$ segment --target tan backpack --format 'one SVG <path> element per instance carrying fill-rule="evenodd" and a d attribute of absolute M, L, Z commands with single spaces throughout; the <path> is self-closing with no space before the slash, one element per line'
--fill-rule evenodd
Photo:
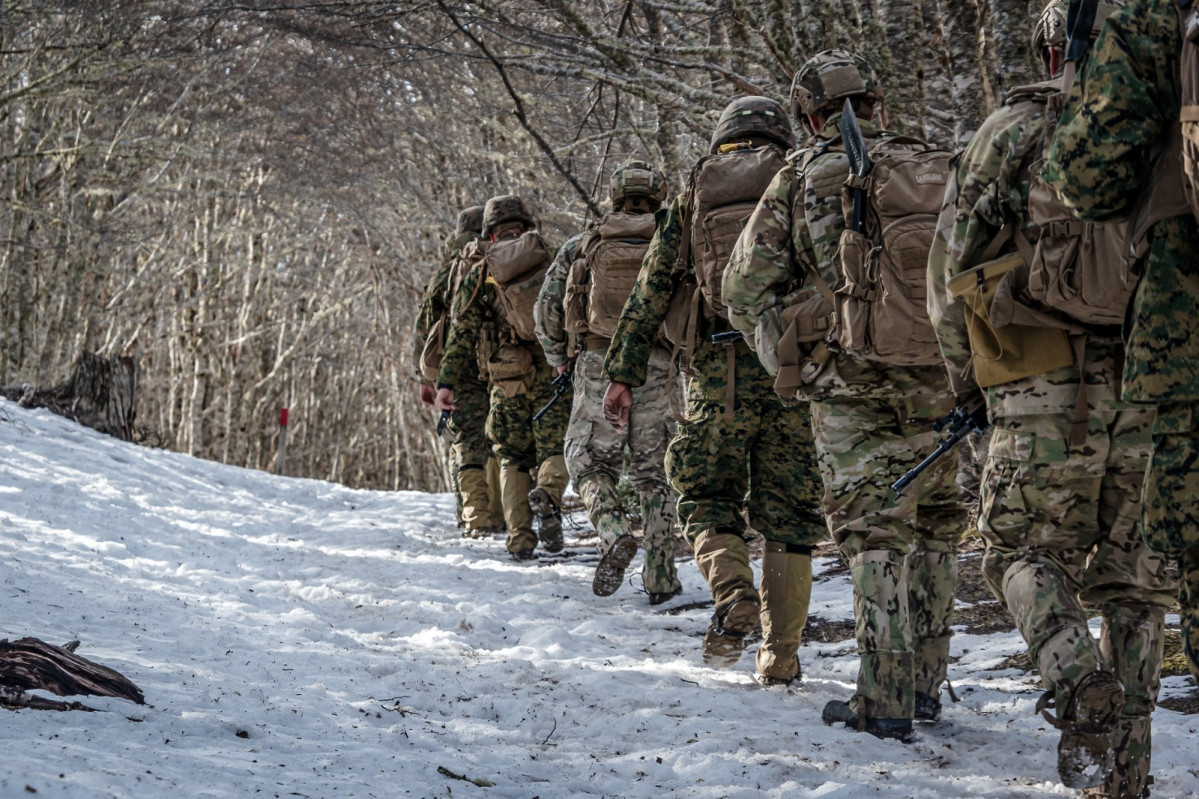
<path fill-rule="evenodd" d="M 723 273 L 736 242 L 764 192 L 778 172 L 787 166 L 784 152 L 774 144 L 753 148 L 744 145 L 735 149 L 702 157 L 692 170 L 689 187 L 689 228 L 685 226 L 679 261 L 686 265 L 689 258 L 693 266 L 706 317 L 727 319 L 727 311 L 720 296 Z"/>
<path fill-rule="evenodd" d="M 643 260 L 656 229 L 656 219 L 653 213 L 635 213 L 613 212 L 603 217 L 580 243 L 578 255 L 569 270 L 566 287 L 566 326 L 568 331 L 577 334 L 587 333 L 606 338 L 614 336 L 617 322 L 628 298 L 637 282 Z"/>
<path fill-rule="evenodd" d="M 496 289 L 500 307 L 506 321 L 521 342 L 536 343 L 533 308 L 552 258 L 544 241 L 537 231 L 531 229 L 515 239 L 496 242 L 488 248 L 485 257 L 488 275 L 487 279 Z"/>
<path fill-rule="evenodd" d="M 836 290 L 837 342 L 846 351 L 863 358 L 897 366 L 937 365 L 942 361 L 937 339 L 927 313 L 927 263 L 950 170 L 951 153 L 913 137 L 892 137 L 876 145 L 868 152 L 873 168 L 865 178 L 850 175 L 843 191 L 843 210 L 847 219 L 839 247 L 843 284 Z M 855 189 L 864 191 L 864 233 L 853 230 L 850 223 Z"/>

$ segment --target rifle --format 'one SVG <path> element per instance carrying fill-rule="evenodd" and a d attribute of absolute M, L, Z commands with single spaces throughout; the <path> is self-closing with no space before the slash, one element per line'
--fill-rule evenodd
<path fill-rule="evenodd" d="M 850 98 L 847 97 L 843 105 L 841 127 L 842 137 L 854 176 L 860 180 L 868 176 L 874 166 L 869 157 L 865 140 L 859 124 Z M 856 185 L 852 190 L 852 205 L 851 230 L 860 233 L 865 233 L 864 211 L 866 199 L 865 189 Z"/>
<path fill-rule="evenodd" d="M 532 420 L 539 421 L 554 405 L 561 397 L 571 391 L 572 385 L 573 368 L 569 368 L 562 372 L 555 377 L 552 382 L 554 389 L 554 395 L 542 408 L 533 415 Z"/>
<path fill-rule="evenodd" d="M 936 448 L 916 466 L 907 472 L 890 487 L 897 494 L 902 493 L 905 488 L 918 478 L 920 474 L 942 456 L 950 451 L 964 438 L 971 433 L 982 432 L 989 426 L 986 422 L 980 424 L 976 418 L 980 410 L 984 409 L 984 399 L 980 396 L 974 396 L 933 424 L 934 430 L 941 433 Z"/>
<path fill-rule="evenodd" d="M 452 412 L 448 410 L 443 410 L 440 415 L 436 430 L 436 436 L 441 437 L 445 432 Z"/>

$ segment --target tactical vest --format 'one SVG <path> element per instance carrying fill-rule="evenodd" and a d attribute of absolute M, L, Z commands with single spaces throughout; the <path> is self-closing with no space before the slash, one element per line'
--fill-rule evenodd
<path fill-rule="evenodd" d="M 891 137 L 867 151 L 872 167 L 866 176 L 848 175 L 843 187 L 842 200 L 846 222 L 839 245 L 842 284 L 836 289 L 837 341 L 841 348 L 855 356 L 896 366 L 921 366 L 942 363 L 938 341 L 927 312 L 927 263 L 949 175 L 951 153 L 914 137 Z M 860 197 L 862 230 L 853 230 L 854 196 Z"/>
<path fill-rule="evenodd" d="M 495 287 L 500 312 L 520 343 L 536 343 L 533 308 L 552 258 L 544 241 L 537 231 L 529 230 L 516 239 L 497 241 L 487 248 L 485 258 L 488 282 Z"/>
<path fill-rule="evenodd" d="M 566 286 L 565 323 L 567 331 L 579 335 L 587 334 L 609 339 L 614 335 L 618 319 L 628 298 L 637 282 L 643 260 L 656 229 L 656 219 L 654 213 L 635 213 L 613 212 L 603 217 L 580 242 L 577 256 L 569 269 Z"/>

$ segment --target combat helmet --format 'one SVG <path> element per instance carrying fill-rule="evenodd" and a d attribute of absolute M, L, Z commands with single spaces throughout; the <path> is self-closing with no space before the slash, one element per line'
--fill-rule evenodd
<path fill-rule="evenodd" d="M 1068 40 L 1068 18 L 1069 0 L 1052 0 L 1043 10 L 1033 30 L 1031 44 L 1033 51 L 1039 55 L 1046 68 L 1050 68 L 1050 58 L 1048 49 L 1052 47 L 1065 48 Z M 1100 2 L 1096 4 L 1095 16 L 1090 35 L 1091 40 L 1095 38 L 1107 17 L 1124 5 L 1123 0 L 1111 0 L 1107 2 Z"/>
<path fill-rule="evenodd" d="M 795 74 L 792 84 L 790 100 L 792 114 L 798 119 L 805 119 L 807 114 L 819 111 L 839 100 L 849 97 L 858 97 L 871 102 L 879 100 L 881 95 L 877 77 L 873 69 L 865 59 L 848 51 L 835 49 L 821 52 L 807 61 Z"/>
<path fill-rule="evenodd" d="M 459 235 L 466 233 L 477 235 L 481 234 L 484 211 L 484 206 L 472 206 L 461 211 L 457 218 L 455 233 Z"/>
<path fill-rule="evenodd" d="M 631 158 L 615 170 L 610 179 L 609 197 L 615 208 L 625 197 L 640 196 L 648 197 L 657 207 L 665 200 L 667 188 L 664 176 L 646 161 Z"/>
<path fill-rule="evenodd" d="M 519 196 L 510 194 L 497 196 L 489 199 L 483 211 L 482 232 L 485 237 L 490 234 L 500 225 L 511 222 L 520 222 L 529 227 L 535 227 L 535 222 L 524 202 Z"/>
<path fill-rule="evenodd" d="M 761 96 L 744 96 L 734 100 L 726 106 L 717 123 L 710 145 L 710 153 L 716 153 L 722 144 L 754 136 L 765 137 L 787 150 L 795 146 L 794 134 L 785 110 L 777 101 Z"/>

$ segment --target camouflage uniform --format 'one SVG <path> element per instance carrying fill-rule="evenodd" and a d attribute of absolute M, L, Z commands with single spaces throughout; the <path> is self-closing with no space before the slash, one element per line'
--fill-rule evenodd
<path fill-rule="evenodd" d="M 455 296 L 451 327 L 438 379 L 438 386 L 454 390 L 480 368 L 478 362 L 501 346 L 526 351 L 532 363 L 526 378 L 527 388 L 510 391 L 499 385 L 492 385 L 485 431 L 500 461 L 504 514 L 508 529 L 507 549 L 516 559 L 530 558 L 539 538 L 533 533 L 533 513 L 528 494 L 539 489 L 549 496 L 555 514 L 568 479 L 562 457 L 562 442 L 568 418 L 568 402 L 560 401 L 536 423 L 531 417 L 553 397 L 553 371 L 537 343 L 520 341 L 507 321 L 493 280 L 488 273 L 485 257 L 494 244 L 482 242 L 468 246 L 462 255 L 471 265 Z M 545 531 L 549 519 L 541 518 L 543 544 L 555 551 L 561 547 L 559 522 L 557 546 L 549 543 Z M 536 484 L 531 473 L 536 471 Z"/>
<path fill-rule="evenodd" d="M 574 399 L 565 441 L 565 460 L 574 485 L 583 500 L 599 538 L 598 549 L 603 559 L 620 539 L 630 535 L 627 512 L 618 485 L 626 452 L 629 459 L 629 479 L 640 500 L 645 558 L 642 575 L 643 585 L 655 605 L 681 590 L 673 555 L 676 520 L 675 497 L 665 477 L 663 463 L 667 445 L 675 432 L 669 406 L 670 393 L 678 391 L 671 381 L 670 352 L 657 345 L 650 354 L 647 383 L 634 392 L 635 412 L 622 432 L 603 419 L 603 400 L 607 384 L 601 374 L 606 348 L 601 340 L 587 336 L 573 366 Z M 548 272 L 535 308 L 538 336 L 551 367 L 567 366 L 572 356 L 566 324 L 564 304 L 569 267 L 580 255 L 578 248 L 586 233 L 571 238 L 560 250 Z M 606 588 L 596 592 L 606 596 Z"/>
<path fill-rule="evenodd" d="M 1199 514 L 1192 499 L 1199 491 L 1199 471 L 1193 455 L 1199 448 L 1199 320 L 1194 312 L 1199 292 L 1199 227 L 1188 212 L 1156 222 L 1150 233 L 1150 246 L 1128 321 L 1122 395 L 1127 401 L 1156 404 L 1152 453 L 1145 480 L 1142 523 L 1147 544 L 1180 562 L 1183 579 L 1180 598 L 1184 647 L 1194 676 L 1199 680 Z M 1180 105 L 1180 26 L 1171 0 L 1130 0 L 1124 11 L 1109 18 L 1086 61 L 1081 77 L 1070 97 L 1050 149 L 1045 172 L 1046 179 L 1083 219 L 1100 220 L 1129 214 L 1131 204 L 1145 193 L 1150 177 L 1151 147 L 1178 125 Z"/>
<path fill-rule="evenodd" d="M 758 672 L 766 678 L 784 681 L 798 676 L 797 652 L 808 604 L 802 600 L 802 618 L 772 613 L 770 593 L 774 580 L 786 578 L 763 569 L 764 590 L 759 597 L 746 561 L 743 569 L 721 569 L 718 563 L 732 548 L 744 551 L 748 524 L 763 534 L 770 557 L 809 552 L 828 532 L 818 509 L 819 496 L 809 411 L 805 404 L 786 404 L 773 393 L 772 381 L 744 342 L 712 344 L 710 335 L 728 329 L 714 321 L 701 325 L 686 384 L 686 417 L 667 451 L 666 474 L 678 497 L 678 512 L 684 535 L 696 550 L 696 560 L 709 583 L 718 611 L 747 597 L 760 602 L 764 640 L 757 657 Z M 684 220 L 688 212 L 684 196 L 677 197 L 663 214 L 637 284 L 623 311 L 604 364 L 602 378 L 635 386 L 645 385 L 651 353 L 676 289 L 695 270 L 678 262 Z M 725 405 L 731 357 L 734 361 L 735 393 L 731 409 Z"/>
<path fill-rule="evenodd" d="M 453 489 L 455 493 L 458 515 L 467 535 L 480 535 L 503 528 L 502 508 L 499 501 L 498 464 L 491 453 L 491 445 L 483 431 L 488 409 L 488 387 L 476 372 L 467 371 L 456 391 L 456 408 L 447 425 L 451 443 L 450 450 Z M 447 240 L 441 265 L 430 281 L 423 297 L 415 328 L 414 363 L 419 365 L 418 380 L 423 384 L 435 384 L 440 363 L 427 363 L 422 359 L 430 334 L 445 338 L 456 285 L 463 277 L 464 266 L 459 256 L 466 245 L 478 241 L 483 207 L 479 206 L 461 212 L 457 232 Z"/>
<path fill-rule="evenodd" d="M 993 591 L 1013 616 L 1057 708 L 1059 724 L 1070 722 L 1063 715 L 1082 679 L 1093 680 L 1095 672 L 1112 672 L 1124 685 L 1125 699 L 1114 747 L 1123 762 L 1102 796 L 1139 797 L 1149 775 L 1150 720 L 1159 686 L 1165 608 L 1172 602 L 1173 586 L 1162 557 L 1142 545 L 1138 524 L 1141 485 L 1150 450 L 1153 409 L 1120 401 L 1117 391 L 1123 348 L 1117 336 L 1097 330 L 1083 336 L 1084 366 L 1070 365 L 984 389 L 994 432 L 982 478 L 979 529 L 987 545 L 982 570 Z M 1061 79 L 1039 95 L 1019 95 L 990 115 L 967 147 L 951 180 L 929 263 L 930 311 L 958 394 L 977 394 L 963 304 L 947 288 L 952 277 L 979 266 L 990 255 L 983 253 L 1005 225 L 1018 226 L 1034 244 L 1040 233 L 1028 215 L 1031 169 L 1036 167 L 1044 131 L 1046 99 Z M 1086 439 L 1070 436 L 1081 381 L 1085 381 Z M 1103 611 L 1102 633 L 1098 642 L 1089 634 L 1086 604 Z M 1079 778 L 1070 762 L 1062 779 L 1077 788 L 1102 776 Z"/>
<path fill-rule="evenodd" d="M 907 737 L 913 716 L 934 720 L 939 713 L 939 689 L 946 676 L 956 568 L 955 545 L 969 523 L 955 487 L 956 457 L 943 457 L 926 471 L 913 489 L 897 497 L 889 486 L 935 447 L 936 435 L 930 424 L 954 407 L 943 366 L 897 368 L 853 357 L 834 350 L 818 376 L 798 388 L 795 396 L 811 402 L 816 447 L 824 486 L 824 510 L 834 540 L 849 563 L 854 590 L 856 635 L 861 661 L 856 692 L 849 705 L 859 727 L 882 737 Z M 791 165 L 779 172 L 762 197 L 734 249 L 722 285 L 732 323 L 756 346 L 759 359 L 773 372 L 778 370 L 777 345 L 783 330 L 780 314 L 799 299 L 817 297 L 821 290 L 810 275 L 817 274 L 835 290 L 842 282 L 836 248 L 844 225 L 840 191 L 850 168 L 846 155 L 836 148 L 815 156 L 802 178 Z M 806 147 L 824 149 L 840 135 L 840 113 L 835 113 Z M 864 119 L 860 124 L 868 145 L 877 144 L 884 135 Z M 807 158 L 803 149 L 788 158 L 797 166 Z"/>

